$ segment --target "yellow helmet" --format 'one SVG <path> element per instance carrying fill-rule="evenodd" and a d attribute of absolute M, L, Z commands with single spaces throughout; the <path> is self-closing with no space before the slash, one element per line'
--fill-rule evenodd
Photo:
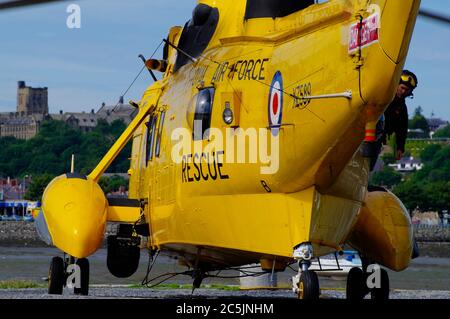
<path fill-rule="evenodd" d="M 414 90 L 418 85 L 418 80 L 416 75 L 410 71 L 406 70 L 405 69 L 402 73 L 401 77 L 400 84 L 404 84 L 410 87 Z"/>

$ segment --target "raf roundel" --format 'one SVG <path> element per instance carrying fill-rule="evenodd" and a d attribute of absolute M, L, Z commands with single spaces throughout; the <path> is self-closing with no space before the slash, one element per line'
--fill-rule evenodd
<path fill-rule="evenodd" d="M 278 71 L 274 76 L 270 88 L 270 92 L 269 96 L 268 109 L 269 124 L 273 135 L 278 135 L 279 129 L 281 125 L 282 121 L 283 99 L 283 84 L 281 72 Z"/>

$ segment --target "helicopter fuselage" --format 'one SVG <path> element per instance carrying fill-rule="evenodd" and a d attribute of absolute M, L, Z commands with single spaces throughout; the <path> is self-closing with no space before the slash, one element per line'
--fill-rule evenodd
<path fill-rule="evenodd" d="M 180 49 L 170 48 L 167 58 L 168 68 L 162 80 L 156 109 L 134 133 L 130 172 L 130 198 L 146 201 L 145 216 L 150 228 L 149 246 L 183 256 L 186 264 L 194 264 L 196 259 L 212 268 L 246 264 L 265 260 L 287 261 L 292 259 L 293 248 L 302 243 L 313 243 L 315 256 L 320 256 L 340 249 L 349 237 L 365 199 L 368 180 L 368 166 L 359 149 L 363 140 L 371 135 L 376 122 L 393 97 L 405 59 L 420 1 L 395 2 L 391 1 L 354 1 L 337 0 L 315 5 L 283 17 L 242 19 L 246 9 L 244 0 L 233 4 L 226 1 L 199 1 L 218 10 L 218 26 L 207 47 L 193 59 L 177 67 L 177 58 L 190 59 L 181 48 L 184 36 L 181 28 L 173 28 L 168 39 Z M 141 106 L 154 96 L 154 88 L 150 87 L 141 100 Z"/>

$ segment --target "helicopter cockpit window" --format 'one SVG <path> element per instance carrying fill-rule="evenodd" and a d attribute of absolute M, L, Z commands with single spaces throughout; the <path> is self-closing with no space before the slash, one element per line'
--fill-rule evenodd
<path fill-rule="evenodd" d="M 194 140 L 201 140 L 210 138 L 208 133 L 211 125 L 212 106 L 213 104 L 214 92 L 214 88 L 205 88 L 200 91 L 197 98 L 195 113 L 194 118 L 194 123 L 193 127 L 194 129 L 193 136 Z"/>
<path fill-rule="evenodd" d="M 163 128 L 165 117 L 165 111 L 163 111 L 160 116 L 158 131 L 156 139 L 155 151 L 155 155 L 156 157 L 160 157 L 161 142 L 162 136 Z"/>
<path fill-rule="evenodd" d="M 314 4 L 316 0 L 295 0 L 297 1 L 289 0 L 247 0 L 247 4 L 245 16 L 245 20 L 256 18 L 273 18 L 284 17 L 295 12 L 302 10 Z"/>
<path fill-rule="evenodd" d="M 146 124 L 148 129 L 147 130 L 147 137 L 146 158 L 146 162 L 151 161 L 153 158 L 153 152 L 154 144 L 157 119 L 157 117 L 155 116 L 151 116 L 150 121 Z"/>
<path fill-rule="evenodd" d="M 213 8 L 204 4 L 198 4 L 194 9 L 192 18 L 185 25 L 179 40 L 178 47 L 192 57 L 197 58 L 201 55 L 208 45 L 213 36 L 219 21 L 219 12 L 217 8 Z M 178 53 L 176 62 L 174 68 L 174 73 L 180 68 L 190 62 L 189 58 L 185 55 L 181 53 Z"/>

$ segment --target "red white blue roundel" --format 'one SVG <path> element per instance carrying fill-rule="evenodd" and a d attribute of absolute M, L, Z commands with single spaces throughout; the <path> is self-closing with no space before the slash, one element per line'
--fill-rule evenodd
<path fill-rule="evenodd" d="M 277 71 L 273 78 L 270 89 L 268 108 L 269 126 L 270 124 L 271 130 L 273 135 L 278 135 L 279 129 L 281 125 L 282 121 L 283 99 L 283 82 L 281 72 Z"/>

